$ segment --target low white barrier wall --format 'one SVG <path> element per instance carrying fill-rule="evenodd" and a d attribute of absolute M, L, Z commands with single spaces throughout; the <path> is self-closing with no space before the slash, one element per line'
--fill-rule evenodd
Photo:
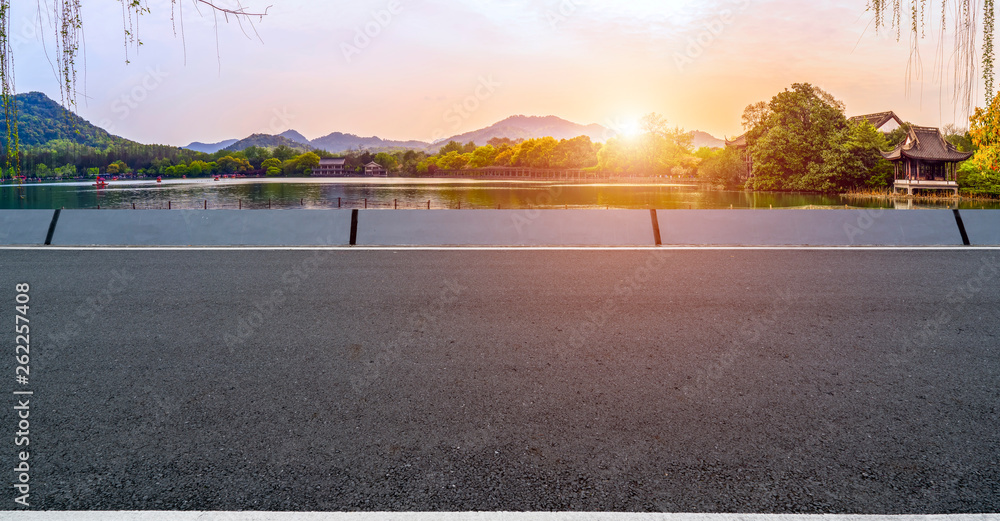
<path fill-rule="evenodd" d="M 198 246 L 225 246 L 348 245 L 350 240 L 351 210 L 310 211 L 306 210 L 245 211 L 233 210 L 62 210 L 52 240 L 52 246 L 73 245 Z"/>
<path fill-rule="evenodd" d="M 649 246 L 654 244 L 652 216 L 649 210 L 450 210 L 438 211 L 416 210 L 395 211 L 363 211 L 359 214 L 357 241 L 358 245 L 415 246 L 462 245 L 515 246 Z"/>
<path fill-rule="evenodd" d="M 729 245 L 774 246 L 798 245 L 811 246 L 909 246 L 962 245 L 963 241 L 953 210 L 931 210 L 903 211 L 874 209 L 870 210 L 658 210 L 658 218 L 662 241 L 666 245 Z"/>
<path fill-rule="evenodd" d="M 0 212 L 0 245 L 37 245 L 44 244 L 55 210 L 5 210 Z"/>
<path fill-rule="evenodd" d="M 62 210 L 53 228 L 53 210 L 4 210 L 0 212 L 0 245 L 44 245 L 51 228 L 52 246 L 344 246 L 352 244 L 382 246 L 655 246 L 654 217 L 662 245 L 819 246 L 911 246 L 962 245 L 964 241 L 954 210 L 656 210 L 520 210 Z M 959 212 L 972 245 L 1000 245 L 1000 210 L 967 210 Z"/>

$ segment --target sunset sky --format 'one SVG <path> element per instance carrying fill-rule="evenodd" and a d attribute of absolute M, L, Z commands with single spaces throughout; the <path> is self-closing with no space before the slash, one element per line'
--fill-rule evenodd
<path fill-rule="evenodd" d="M 558 116 L 578 123 L 623 126 L 649 112 L 664 114 L 670 124 L 731 137 L 742 132 L 739 119 L 745 105 L 768 98 L 795 82 L 809 82 L 828 90 L 847 104 L 848 115 L 891 110 L 921 125 L 967 124 L 952 102 L 952 87 L 935 81 L 935 70 L 950 80 L 953 65 L 935 66 L 938 17 L 928 18 L 928 38 L 919 42 L 925 79 L 913 81 L 907 97 L 908 36 L 898 43 L 888 34 L 875 35 L 865 1 L 739 0 L 373 0 L 242 0 L 253 11 L 273 4 L 264 20 L 254 24 L 263 42 L 245 36 L 236 23 L 219 21 L 217 53 L 212 12 L 183 0 L 183 39 L 172 30 L 169 0 L 149 0 L 151 13 L 142 18 L 139 33 L 144 43 L 138 56 L 130 50 L 131 64 L 125 65 L 121 4 L 113 0 L 86 0 L 84 4 L 85 58 L 79 59 L 79 114 L 115 133 L 141 142 L 179 145 L 244 137 L 254 132 L 277 133 L 292 127 L 311 139 L 336 131 L 393 139 L 433 140 L 480 128 L 515 114 Z M 52 35 L 43 6 L 41 33 L 35 2 L 18 2 L 13 6 L 12 25 L 18 92 L 39 90 L 58 100 L 58 82 L 45 54 L 52 55 Z M 219 5 L 233 6 L 236 0 L 220 0 Z M 366 30 L 375 37 L 357 38 Z M 983 87 L 975 99 L 982 105 Z"/>

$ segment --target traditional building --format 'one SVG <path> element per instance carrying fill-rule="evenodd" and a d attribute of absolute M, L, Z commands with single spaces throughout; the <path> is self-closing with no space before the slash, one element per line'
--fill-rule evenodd
<path fill-rule="evenodd" d="M 379 164 L 374 162 L 369 162 L 365 167 L 365 175 L 371 177 L 387 177 L 387 170 Z"/>
<path fill-rule="evenodd" d="M 884 133 L 889 133 L 898 128 L 904 125 L 903 121 L 892 111 L 856 116 L 849 118 L 852 123 L 858 123 L 863 121 L 867 121 L 873 125 L 876 129 Z"/>
<path fill-rule="evenodd" d="M 893 163 L 895 168 L 893 191 L 905 189 L 908 195 L 912 195 L 914 189 L 937 190 L 952 190 L 957 197 L 959 191 L 957 176 L 957 164 L 970 158 L 973 152 L 961 152 L 945 140 L 937 128 L 912 126 L 909 130 L 905 141 L 890 153 L 881 153 L 885 158 Z"/>
<path fill-rule="evenodd" d="M 346 164 L 346 158 L 321 158 L 320 161 L 319 167 L 313 170 L 311 176 L 316 177 L 341 177 L 347 175 Z"/>
<path fill-rule="evenodd" d="M 746 132 L 732 140 L 726 139 L 725 144 L 727 148 L 732 148 L 738 150 L 743 159 L 745 169 L 741 176 L 741 179 L 746 180 L 752 176 L 753 168 L 753 162 L 752 157 L 748 149 L 747 137 Z"/>

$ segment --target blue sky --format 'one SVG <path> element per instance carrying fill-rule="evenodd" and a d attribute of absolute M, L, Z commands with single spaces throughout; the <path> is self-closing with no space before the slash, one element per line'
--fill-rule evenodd
<path fill-rule="evenodd" d="M 190 0 L 180 0 L 184 15 L 171 22 L 169 0 L 149 0 L 150 13 L 142 17 L 138 33 L 145 44 L 126 66 L 121 6 L 116 0 L 87 0 L 84 5 L 85 57 L 80 59 L 79 111 L 82 116 L 132 140 L 179 145 L 295 129 L 312 139 L 336 131 L 394 139 L 431 140 L 486 126 L 513 114 L 555 115 L 583 124 L 625 125 L 652 111 L 665 115 L 670 124 L 731 136 L 741 132 L 740 116 L 745 105 L 767 99 L 796 81 L 817 84 L 846 102 L 849 115 L 893 109 L 904 118 L 923 125 L 965 124 L 952 102 L 951 86 L 934 82 L 936 33 L 919 42 L 926 79 L 914 81 L 907 97 L 908 40 L 898 43 L 889 34 L 875 35 L 864 1 L 722 0 L 692 1 L 660 0 L 358 0 L 350 2 L 307 0 L 241 0 L 252 11 L 272 5 L 255 27 L 262 41 L 246 36 L 238 24 L 221 20 L 216 34 L 214 16 L 204 7 L 199 14 Z M 17 2 L 12 17 L 18 91 L 39 90 L 57 98 L 57 83 L 45 51 L 51 55 L 53 38 L 42 1 L 41 25 L 36 1 Z M 935 69 L 951 79 L 951 65 Z M 218 5 L 233 6 L 237 0 L 218 0 Z M 941 25 L 932 17 L 929 28 Z"/>

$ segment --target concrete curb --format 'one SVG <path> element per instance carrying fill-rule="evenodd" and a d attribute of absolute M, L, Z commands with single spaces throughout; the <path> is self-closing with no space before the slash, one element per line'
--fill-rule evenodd
<path fill-rule="evenodd" d="M 927 210 L 907 211 L 885 210 L 424 210 L 276 210 L 272 211 L 206 210 L 4 210 L 0 212 L 0 246 L 262 246 L 288 247 L 305 246 L 455 246 L 566 247 L 779 246 L 963 246 L 966 236 L 972 246 L 1000 246 L 1000 210 Z"/>
<path fill-rule="evenodd" d="M 824 246 L 931 246 L 964 245 L 952 210 L 893 211 L 884 210 L 657 210 L 663 245 Z"/>
<path fill-rule="evenodd" d="M 649 211 L 645 210 L 455 210 L 443 211 L 402 210 L 360 212 L 357 245 L 378 246 L 453 246 L 458 245 L 503 246 L 653 246 L 653 227 Z"/>
<path fill-rule="evenodd" d="M 180 246 L 185 245 L 208 246 L 235 245 L 260 246 L 309 245 L 348 245 L 350 231 L 350 211 L 328 211 L 286 210 L 269 212 L 229 210 L 150 210 L 146 211 L 114 210 L 105 211 L 83 210 L 63 210 L 51 242 L 55 246 L 112 245 L 139 246 Z"/>
<path fill-rule="evenodd" d="M 0 212 L 0 245 L 40 245 L 45 243 L 49 227 L 55 212 L 51 210 L 7 210 Z"/>

